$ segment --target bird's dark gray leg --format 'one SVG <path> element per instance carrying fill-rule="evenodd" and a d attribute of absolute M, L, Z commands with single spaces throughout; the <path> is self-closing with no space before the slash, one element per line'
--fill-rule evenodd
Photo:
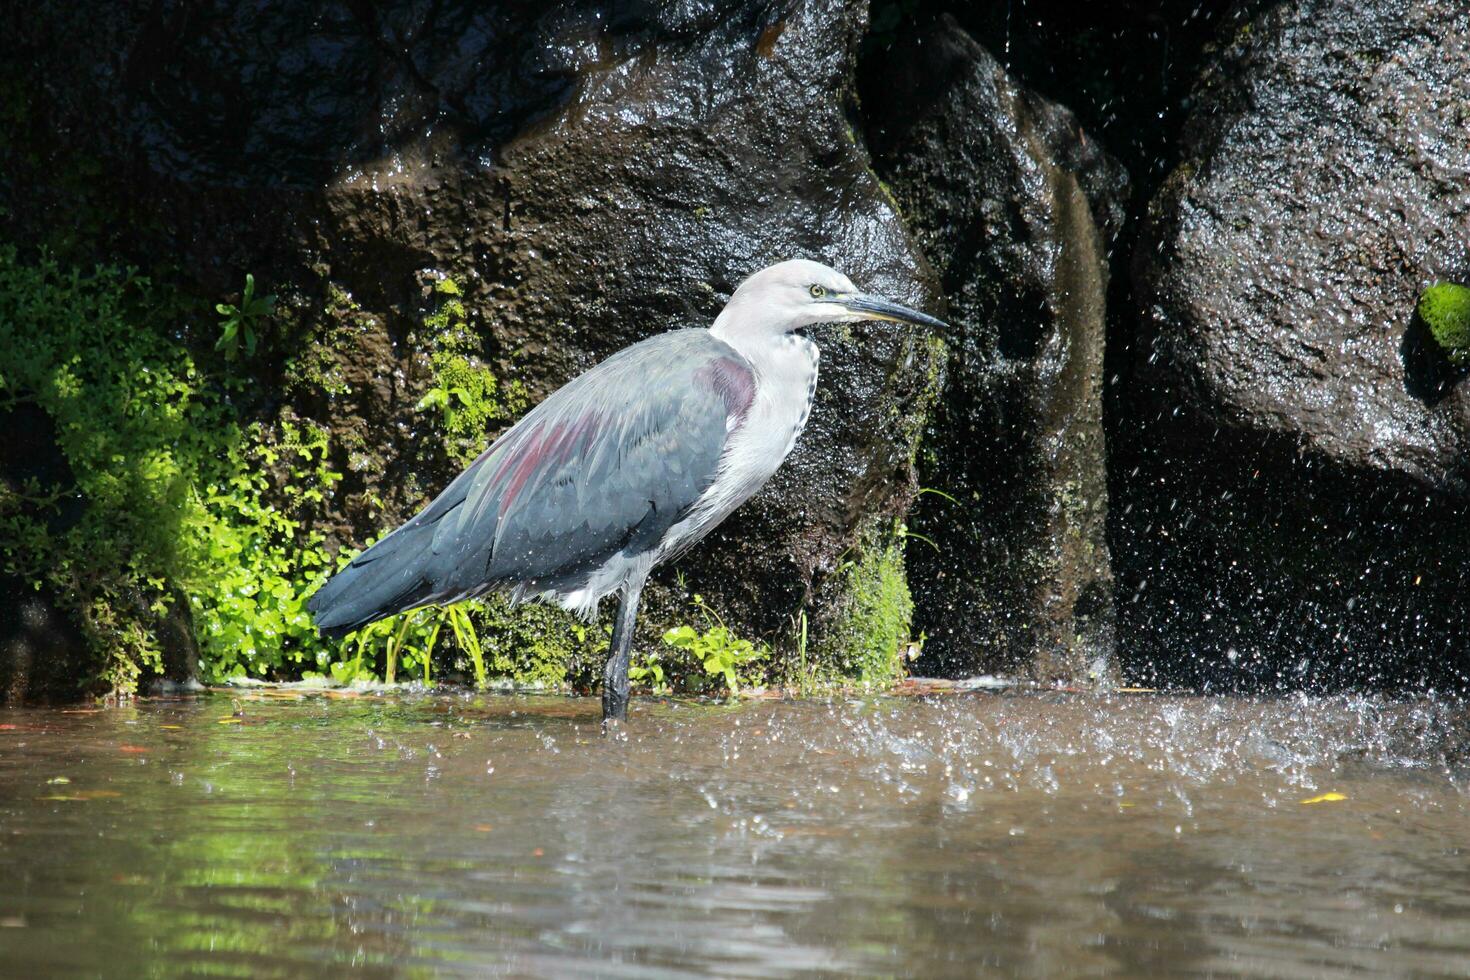
<path fill-rule="evenodd" d="M 604 731 L 609 730 L 625 720 L 629 695 L 629 667 L 632 642 L 643 582 L 639 580 L 628 584 L 621 597 L 608 657 L 605 668 L 602 698 Z"/>

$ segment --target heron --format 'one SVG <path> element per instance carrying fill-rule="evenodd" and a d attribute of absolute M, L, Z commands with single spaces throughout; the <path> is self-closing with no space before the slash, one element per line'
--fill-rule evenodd
<path fill-rule="evenodd" d="M 616 727 L 627 717 L 629 661 L 642 590 L 652 569 L 685 553 L 763 486 L 787 457 L 809 419 L 816 389 L 819 350 L 801 330 L 828 321 L 873 320 L 945 329 L 943 321 L 858 289 L 843 273 L 815 261 L 794 258 L 768 267 L 743 280 L 710 326 L 667 331 L 624 348 L 555 391 L 499 437 L 419 513 L 352 559 L 311 597 L 308 607 L 321 634 L 340 637 L 399 612 L 502 592 L 514 602 L 538 598 L 590 619 L 604 597 L 617 594 L 619 603 L 602 680 L 603 727 Z"/>

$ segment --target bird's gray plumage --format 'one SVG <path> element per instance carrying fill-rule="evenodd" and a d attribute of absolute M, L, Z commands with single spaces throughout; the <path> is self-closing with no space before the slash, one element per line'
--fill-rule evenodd
<path fill-rule="evenodd" d="M 688 329 L 658 335 L 619 352 L 555 392 L 510 429 L 417 516 L 361 554 L 314 596 L 308 605 L 322 631 L 339 636 L 401 609 L 473 595 L 503 586 L 519 597 L 544 593 L 571 595 L 585 587 L 589 576 L 622 554 L 639 555 L 654 549 L 712 485 L 725 444 L 754 395 L 754 376 L 745 358 L 705 329 Z"/>

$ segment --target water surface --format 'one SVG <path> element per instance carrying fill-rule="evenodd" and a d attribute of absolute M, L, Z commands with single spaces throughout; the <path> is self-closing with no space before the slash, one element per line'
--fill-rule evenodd
<path fill-rule="evenodd" d="M 1463 705 L 1347 698 L 1264 700 L 984 693 L 727 706 L 636 702 L 627 741 L 599 738 L 595 701 L 550 697 L 441 695 L 332 696 L 279 691 L 141 702 L 117 709 L 0 711 L 0 973 L 12 976 L 297 975 L 354 969 L 363 975 L 678 976 L 898 975 L 1467 975 L 1470 971 L 1470 804 Z"/>

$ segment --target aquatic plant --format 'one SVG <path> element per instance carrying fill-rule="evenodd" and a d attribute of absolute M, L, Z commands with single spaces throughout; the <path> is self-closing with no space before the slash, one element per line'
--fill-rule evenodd
<path fill-rule="evenodd" d="M 629 669 L 629 678 L 632 683 L 645 688 L 655 695 L 671 694 L 672 689 L 665 674 L 661 652 L 655 650 L 634 654 Z"/>

